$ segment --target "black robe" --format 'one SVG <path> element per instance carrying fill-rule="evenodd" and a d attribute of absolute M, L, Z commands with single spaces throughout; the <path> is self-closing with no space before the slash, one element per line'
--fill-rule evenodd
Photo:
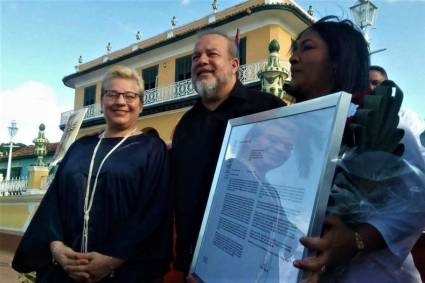
<path fill-rule="evenodd" d="M 147 282 L 164 274 L 172 257 L 172 226 L 170 194 L 168 179 L 168 169 L 167 152 L 165 144 L 157 138 L 145 135 L 138 135 L 130 137 L 113 152 L 106 160 L 99 175 L 97 187 L 90 215 L 88 246 L 88 252 L 92 251 L 126 260 L 124 264 L 115 271 L 115 278 L 101 280 L 108 282 Z M 49 245 L 51 241 L 59 240 L 79 253 L 82 239 L 84 201 L 90 161 L 95 147 L 99 139 L 97 135 L 79 139 L 71 146 L 60 165 L 53 182 L 46 193 L 23 238 L 16 252 L 12 265 L 14 269 L 20 272 L 37 271 L 37 282 L 73 282 L 59 266 L 53 266 Z M 95 161 L 91 182 L 93 184 L 100 162 L 110 149 L 123 138 L 104 138 L 101 143 Z"/>

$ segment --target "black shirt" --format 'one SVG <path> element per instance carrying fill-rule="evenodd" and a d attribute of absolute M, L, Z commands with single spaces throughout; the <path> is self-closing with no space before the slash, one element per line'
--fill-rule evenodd
<path fill-rule="evenodd" d="M 175 217 L 177 234 L 176 249 L 176 260 L 175 265 L 178 270 L 188 272 L 192 258 L 209 193 L 216 166 L 217 161 L 228 120 L 239 117 L 284 106 L 284 102 L 274 95 L 246 88 L 241 82 L 237 81 L 228 98 L 213 111 L 206 109 L 199 98 L 194 107 L 185 114 L 177 125 L 173 136 L 171 156 L 173 180 L 175 195 Z"/>

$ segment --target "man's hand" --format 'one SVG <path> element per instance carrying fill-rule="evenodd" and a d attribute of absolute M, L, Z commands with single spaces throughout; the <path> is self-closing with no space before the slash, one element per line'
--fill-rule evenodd
<path fill-rule="evenodd" d="M 53 259 L 66 271 L 69 267 L 78 266 L 83 266 L 88 264 L 89 262 L 88 258 L 83 255 L 85 254 L 78 253 L 73 250 L 69 247 L 65 246 L 63 242 L 59 241 L 54 241 L 50 243 L 50 248 Z M 78 282 L 91 282 L 89 273 L 81 271 L 76 272 L 67 272 L 70 277 L 74 280 Z"/>

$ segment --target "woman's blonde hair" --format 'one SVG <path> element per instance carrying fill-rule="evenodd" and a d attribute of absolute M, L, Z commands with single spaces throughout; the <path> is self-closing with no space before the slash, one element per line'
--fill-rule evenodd
<path fill-rule="evenodd" d="M 138 92 L 141 103 L 143 103 L 144 97 L 144 83 L 142 78 L 138 75 L 136 71 L 126 66 L 121 65 L 117 65 L 108 70 L 108 71 L 105 75 L 102 81 L 101 86 L 101 97 L 103 97 L 105 91 L 112 80 L 118 78 L 133 80 L 135 81 L 139 90 Z"/>

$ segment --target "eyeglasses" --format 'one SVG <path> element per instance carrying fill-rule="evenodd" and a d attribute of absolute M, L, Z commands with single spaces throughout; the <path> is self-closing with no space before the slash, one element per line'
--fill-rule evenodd
<path fill-rule="evenodd" d="M 133 102 L 139 95 L 136 93 L 128 91 L 126 92 L 120 92 L 113 90 L 105 90 L 103 94 L 105 98 L 109 100 L 114 101 L 120 97 L 122 95 L 126 102 Z"/>

